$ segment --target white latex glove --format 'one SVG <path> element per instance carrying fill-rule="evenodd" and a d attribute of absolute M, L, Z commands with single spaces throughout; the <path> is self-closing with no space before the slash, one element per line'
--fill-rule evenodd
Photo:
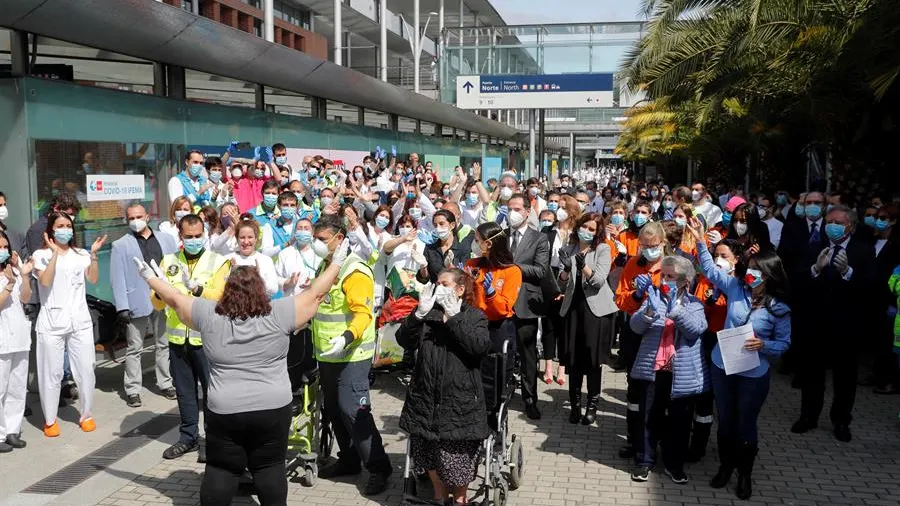
<path fill-rule="evenodd" d="M 824 248 L 820 253 L 817 258 L 816 263 L 814 267 L 817 273 L 821 273 L 828 264 L 829 263 L 831 251 L 830 248 Z"/>
<path fill-rule="evenodd" d="M 331 347 L 326 351 L 321 354 L 324 357 L 332 358 L 336 358 L 340 356 L 347 345 L 347 338 L 341 335 L 332 339 L 329 343 Z"/>
<path fill-rule="evenodd" d="M 427 261 L 423 253 L 413 249 L 411 253 L 411 258 L 415 261 L 419 268 L 427 266 Z"/>
<path fill-rule="evenodd" d="M 446 255 L 444 261 L 444 266 L 448 268 L 452 267 L 453 265 L 454 258 L 455 256 L 452 250 L 449 250 Z"/>
<path fill-rule="evenodd" d="M 146 281 L 155 278 L 165 279 L 164 275 L 154 259 L 149 264 L 138 257 L 133 257 L 133 260 L 142 278 Z"/>
<path fill-rule="evenodd" d="M 627 247 L 621 242 L 617 240 L 615 242 L 618 254 L 626 254 L 627 252 Z"/>
<path fill-rule="evenodd" d="M 719 231 L 715 230 L 710 230 L 707 234 L 707 239 L 708 239 L 710 243 L 714 245 L 719 243 L 722 239 L 721 233 Z"/>
<path fill-rule="evenodd" d="M 339 246 L 337 247 L 332 256 L 332 263 L 342 264 L 346 260 L 350 253 L 350 245 L 349 240 L 345 238 Z"/>
<path fill-rule="evenodd" d="M 436 285 L 429 282 L 419 291 L 419 301 L 415 313 L 416 318 L 422 319 L 433 309 L 435 302 L 435 295 Z"/>
<path fill-rule="evenodd" d="M 461 308 L 461 300 L 454 292 L 442 298 L 443 299 L 439 301 L 444 310 L 445 315 L 449 318 L 455 316 L 460 312 Z"/>
<path fill-rule="evenodd" d="M 833 264 L 838 271 L 842 276 L 846 275 L 849 270 L 849 261 L 845 249 L 841 249 L 835 256 Z"/>
<path fill-rule="evenodd" d="M 191 276 L 189 271 L 186 267 L 182 265 L 181 267 L 182 281 L 185 286 L 188 290 L 193 291 L 200 285 L 197 281 L 191 279 Z"/>

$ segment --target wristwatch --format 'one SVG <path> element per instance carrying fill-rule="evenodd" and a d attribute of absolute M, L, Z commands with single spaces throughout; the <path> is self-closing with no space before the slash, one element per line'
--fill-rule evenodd
<path fill-rule="evenodd" d="M 201 285 L 199 286 L 198 286 L 194 289 L 191 292 L 194 297 L 200 297 L 203 291 L 203 286 Z"/>

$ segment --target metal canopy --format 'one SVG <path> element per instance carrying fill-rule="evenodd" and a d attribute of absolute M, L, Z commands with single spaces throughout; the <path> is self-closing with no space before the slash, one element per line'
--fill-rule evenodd
<path fill-rule="evenodd" d="M 160 2 L 135 0 L 2 0 L 3 6 L 0 10 L 0 25 L 148 60 L 174 65 L 367 108 L 504 139 L 513 139 L 518 132 L 514 128 L 431 99 L 352 70 L 285 47 Z"/>

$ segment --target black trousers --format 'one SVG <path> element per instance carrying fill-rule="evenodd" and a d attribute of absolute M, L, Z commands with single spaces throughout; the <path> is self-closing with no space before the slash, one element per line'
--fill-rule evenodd
<path fill-rule="evenodd" d="M 537 348 L 538 318 L 529 319 L 525 319 L 514 317 L 517 336 L 517 351 L 520 357 L 521 370 L 522 374 L 521 393 L 523 400 L 526 404 L 535 404 L 537 400 Z"/>
<path fill-rule="evenodd" d="M 574 366 L 570 366 L 568 370 L 570 399 L 581 392 L 585 377 L 587 381 L 587 396 L 588 400 L 595 400 L 601 395 L 602 377 L 602 366 L 584 369 Z"/>
<path fill-rule="evenodd" d="M 662 446 L 664 466 L 671 471 L 683 471 L 684 464 L 689 444 L 691 424 L 691 416 L 694 410 L 695 397 L 671 398 L 673 376 L 671 372 L 658 371 L 655 381 L 634 380 L 641 395 L 639 427 L 636 433 L 640 435 L 636 440 L 636 465 L 647 467 L 652 469 L 656 463 L 658 446 Z"/>
<path fill-rule="evenodd" d="M 384 450 L 382 439 L 374 421 L 371 411 L 368 374 L 371 368 L 371 360 L 363 360 L 358 362 L 340 363 L 319 362 L 320 379 L 325 415 L 330 423 L 339 447 L 338 460 L 349 468 L 358 468 L 361 462 L 370 473 L 388 473 L 392 471 L 391 463 Z"/>
<path fill-rule="evenodd" d="M 818 420 L 824 405 L 826 370 L 831 364 L 833 373 L 833 400 L 830 412 L 830 419 L 834 425 L 849 425 L 852 419 L 852 410 L 855 403 L 858 375 L 858 359 L 856 349 L 852 344 L 848 345 L 845 339 L 854 335 L 851 329 L 842 326 L 824 332 L 817 342 L 804 343 L 799 355 L 800 363 L 802 396 L 801 397 L 801 416 L 811 420 Z"/>
<path fill-rule="evenodd" d="M 557 343 L 565 331 L 565 326 L 564 319 L 559 314 L 562 301 L 551 301 L 547 302 L 549 315 L 540 318 L 541 322 L 541 340 L 543 353 L 541 359 L 548 360 L 558 359 L 557 350 Z"/>
<path fill-rule="evenodd" d="M 895 388 L 900 388 L 900 374 L 898 374 L 898 365 L 897 356 L 893 351 L 893 347 L 894 337 L 893 333 L 894 319 L 880 314 L 874 329 L 875 335 L 874 361 L 873 366 L 876 385 L 880 387 L 885 387 L 892 384 Z"/>
<path fill-rule="evenodd" d="M 286 506 L 287 486 L 285 463 L 288 436 L 291 419 L 291 410 L 289 405 L 275 409 L 229 414 L 218 414 L 206 409 L 205 414 L 207 429 L 207 462 L 200 492 L 202 506 L 229 506 L 238 489 L 240 479 L 246 468 L 251 472 L 262 506 Z"/>

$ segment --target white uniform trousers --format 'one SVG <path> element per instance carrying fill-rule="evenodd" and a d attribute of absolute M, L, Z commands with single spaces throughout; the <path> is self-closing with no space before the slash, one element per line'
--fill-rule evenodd
<path fill-rule="evenodd" d="M 59 402 L 59 397 L 63 375 L 65 350 L 68 348 L 71 370 L 76 384 L 79 390 L 79 398 L 81 405 L 81 413 L 80 422 L 90 418 L 95 384 L 94 364 L 95 360 L 94 334 L 92 327 L 62 335 L 55 335 L 38 332 L 36 345 L 39 388 L 41 405 L 46 425 L 51 425 L 56 421 Z"/>
<path fill-rule="evenodd" d="M 0 354 L 0 442 L 4 442 L 8 435 L 19 435 L 24 413 L 27 390 L 29 351 L 22 351 L 3 354 Z"/>

